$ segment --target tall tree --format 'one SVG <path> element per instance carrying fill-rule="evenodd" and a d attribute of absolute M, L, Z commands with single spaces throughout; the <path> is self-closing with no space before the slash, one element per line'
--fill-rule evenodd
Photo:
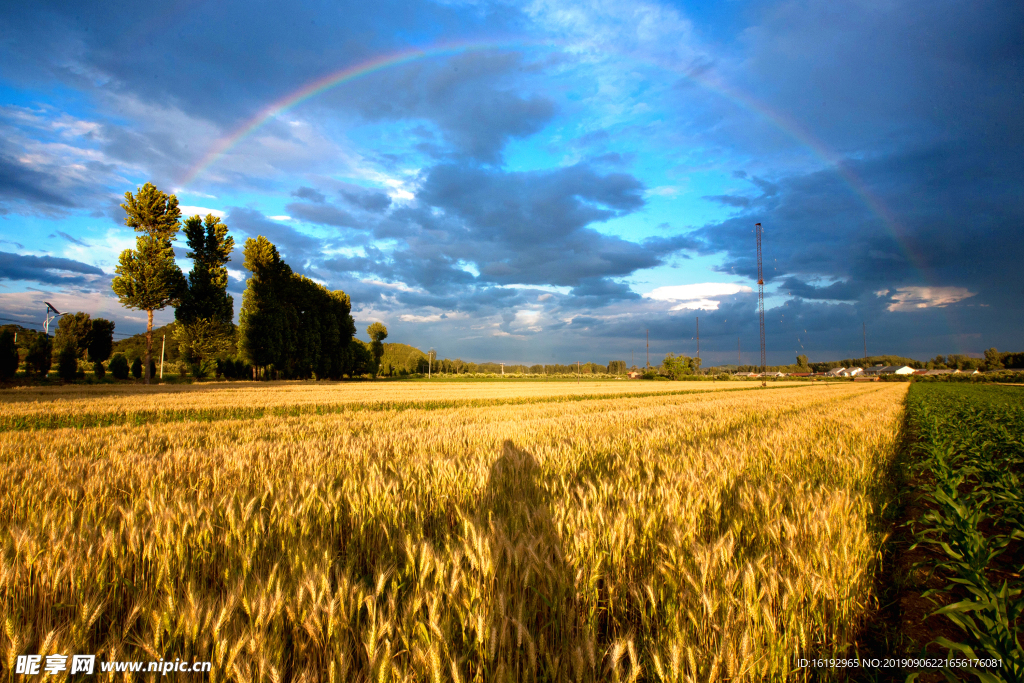
<path fill-rule="evenodd" d="M 92 331 L 92 321 L 89 314 L 84 312 L 63 315 L 59 320 L 54 339 L 54 348 L 61 349 L 68 346 L 74 349 L 76 357 L 83 358 L 88 349 L 89 342 Z"/>
<path fill-rule="evenodd" d="M 36 371 L 41 378 L 46 379 L 52 364 L 52 359 L 53 349 L 50 337 L 46 334 L 37 334 L 32 344 L 26 357 L 26 366 Z"/>
<path fill-rule="evenodd" d="M 183 230 L 190 250 L 186 255 L 193 260 L 193 266 L 187 278 L 187 284 L 175 313 L 178 323 L 174 333 L 181 355 L 196 377 L 207 376 L 214 356 L 227 350 L 230 346 L 233 335 L 233 298 L 227 293 L 228 273 L 226 266 L 234 247 L 234 239 L 228 236 L 228 227 L 216 216 L 208 214 L 204 220 L 196 214 L 185 221 Z"/>
<path fill-rule="evenodd" d="M 180 212 L 176 196 L 163 193 L 150 183 L 146 183 L 135 195 L 127 191 L 122 207 L 127 215 L 124 223 L 139 233 L 135 250 L 128 249 L 121 253 L 112 287 L 124 307 L 147 311 L 145 370 L 146 384 L 151 382 L 151 370 L 153 312 L 177 303 L 185 286 L 184 277 L 175 262 L 172 243 L 179 228 Z"/>
<path fill-rule="evenodd" d="M 19 363 L 19 357 L 18 350 L 14 341 L 14 336 L 9 329 L 4 329 L 0 334 L 0 380 L 5 380 L 13 378 L 17 371 Z"/>
<path fill-rule="evenodd" d="M 95 363 L 101 363 L 107 360 L 111 356 L 113 345 L 113 336 L 115 328 L 115 323 L 111 321 L 101 318 L 96 318 L 92 320 L 91 332 L 89 337 L 88 352 L 88 361 Z"/>
<path fill-rule="evenodd" d="M 262 236 L 245 241 L 245 268 L 251 271 L 243 297 L 239 326 L 239 352 L 254 366 L 263 368 L 263 375 L 267 376 L 267 366 L 273 365 L 274 372 L 290 378 L 339 378 L 354 367 L 350 346 L 355 329 L 349 296 L 341 291 L 331 291 L 310 279 L 293 272 L 283 261 L 272 243 Z"/>
<path fill-rule="evenodd" d="M 202 219 L 197 214 L 184 221 L 183 232 L 190 250 L 186 256 L 193 260 L 193 266 L 187 277 L 187 287 L 182 294 L 180 303 L 175 312 L 176 321 L 187 323 L 202 319 L 229 325 L 233 318 L 233 297 L 227 293 L 228 277 L 227 265 L 235 243 L 233 238 L 228 235 L 228 227 L 217 217 L 211 214 Z"/>
<path fill-rule="evenodd" d="M 380 361 L 384 351 L 383 341 L 388 335 L 387 328 L 380 322 L 375 322 L 367 327 L 367 333 L 371 340 L 370 350 L 374 358 L 374 375 L 378 374 L 380 367 Z"/>
<path fill-rule="evenodd" d="M 243 266 L 251 273 L 244 293 L 239 323 L 239 352 L 256 368 L 262 368 L 284 359 L 290 342 L 290 337 L 284 302 L 286 287 L 292 271 L 281 259 L 276 247 L 263 236 L 245 240 Z"/>
<path fill-rule="evenodd" d="M 990 370 L 1002 369 L 1004 366 L 1002 356 L 1002 354 L 994 347 L 988 349 L 984 352 L 985 368 Z"/>

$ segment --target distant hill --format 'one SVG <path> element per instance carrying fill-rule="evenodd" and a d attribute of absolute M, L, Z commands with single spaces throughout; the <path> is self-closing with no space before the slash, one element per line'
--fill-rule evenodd
<path fill-rule="evenodd" d="M 153 346 L 153 361 L 159 362 L 162 341 L 166 334 L 166 350 L 165 361 L 169 363 L 177 362 L 179 355 L 177 345 L 173 339 L 173 332 L 177 323 L 173 322 L 160 327 L 154 327 L 152 332 Z M 113 353 L 122 353 L 131 361 L 137 358 L 143 358 L 145 354 L 145 332 L 113 342 Z"/>

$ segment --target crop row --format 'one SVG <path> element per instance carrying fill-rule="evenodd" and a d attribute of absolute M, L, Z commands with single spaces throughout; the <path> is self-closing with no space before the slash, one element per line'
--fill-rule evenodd
<path fill-rule="evenodd" d="M 329 385 L 308 390 L 308 385 L 286 385 L 278 389 L 215 389 L 189 394 L 180 391 L 153 393 L 122 393 L 114 399 L 104 395 L 67 399 L 60 394 L 45 395 L 32 401 L 7 402 L 0 411 L 0 431 L 69 428 L 85 428 L 185 421 L 210 421 L 335 414 L 366 411 L 370 412 L 472 408 L 554 402 L 678 395 L 711 390 L 728 391 L 752 391 L 755 387 L 721 385 L 682 389 L 678 387 L 638 391 L 636 384 L 604 383 L 587 387 L 549 385 L 518 392 L 516 385 L 500 387 L 458 387 L 461 391 L 449 386 L 440 391 L 435 387 L 427 387 L 417 392 L 385 386 L 373 393 L 364 386 Z M 773 385 L 772 390 L 791 385 Z"/>

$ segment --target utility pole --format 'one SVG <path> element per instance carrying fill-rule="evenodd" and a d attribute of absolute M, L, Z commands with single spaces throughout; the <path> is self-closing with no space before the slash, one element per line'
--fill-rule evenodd
<path fill-rule="evenodd" d="M 761 223 L 755 223 L 757 250 L 758 276 L 759 294 L 758 302 L 760 335 L 761 367 L 762 383 L 762 387 L 766 387 L 766 383 L 765 379 L 766 369 L 765 338 L 764 315 L 763 288 L 764 284 L 762 266 L 762 250 L 761 239 L 762 228 Z"/>
<path fill-rule="evenodd" d="M 577 376 L 578 384 L 579 386 L 580 380 L 580 362 L 579 359 L 577 363 L 578 367 L 578 369 Z"/>
<path fill-rule="evenodd" d="M 161 358 L 160 371 L 160 379 L 162 380 L 163 376 L 164 360 L 165 356 L 166 338 L 166 334 L 164 334 L 162 340 Z"/>
<path fill-rule="evenodd" d="M 504 376 L 504 363 L 499 363 L 501 366 L 501 375 Z"/>
<path fill-rule="evenodd" d="M 867 363 L 866 338 L 866 323 L 862 322 L 863 340 L 863 350 L 864 354 L 865 364 Z"/>
<path fill-rule="evenodd" d="M 435 354 L 435 350 L 431 348 L 428 352 L 428 379 L 432 378 L 431 377 L 432 371 L 432 360 Z"/>

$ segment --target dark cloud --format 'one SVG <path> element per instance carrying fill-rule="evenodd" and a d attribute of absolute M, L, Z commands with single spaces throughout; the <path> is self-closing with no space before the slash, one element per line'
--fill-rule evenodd
<path fill-rule="evenodd" d="M 1005 276 L 1024 255 L 1024 244 L 1013 237 L 1024 218 L 1024 200 L 1010 188 L 1024 181 L 1024 170 L 994 150 L 977 150 L 966 146 L 945 144 L 847 164 L 845 177 L 834 171 L 823 171 L 779 180 L 777 194 L 755 199 L 743 214 L 691 233 L 709 249 L 726 255 L 722 270 L 753 278 L 756 273 L 754 222 L 764 224 L 765 280 L 785 279 L 782 287 L 807 298 L 856 298 L 859 292 L 897 286 L 963 286 L 1008 305 L 1013 300 Z M 814 277 L 844 280 L 821 291 L 798 284 Z"/>
<path fill-rule="evenodd" d="M 602 305 L 609 302 L 619 300 L 640 299 L 640 295 L 633 291 L 628 285 L 605 278 L 586 278 L 570 291 L 571 295 L 578 298 L 598 298 Z"/>
<path fill-rule="evenodd" d="M 21 255 L 7 252 L 0 252 L 0 279 L 31 281 L 54 285 L 84 285 L 95 281 L 94 276 L 105 277 L 103 271 L 97 267 L 67 258 L 47 256 Z"/>
<path fill-rule="evenodd" d="M 251 239 L 261 235 L 273 242 L 291 266 L 301 271 L 309 262 L 320 259 L 324 248 L 330 242 L 309 236 L 294 229 L 286 223 L 269 219 L 260 212 L 251 208 L 228 207 L 224 222 Z"/>
<path fill-rule="evenodd" d="M 427 119 L 433 121 L 446 140 L 458 153 L 486 163 L 500 162 L 502 149 L 510 139 L 527 137 L 539 131 L 556 113 L 555 101 L 543 94 L 521 94 L 515 91 L 528 88 L 529 78 L 522 54 L 496 50 L 457 55 L 445 60 L 412 64 L 382 74 L 371 81 L 355 84 L 343 95 L 348 106 L 355 106 L 362 115 L 372 120 Z M 444 152 L 430 142 L 423 149 Z"/>
<path fill-rule="evenodd" d="M 444 224 L 426 212 L 407 217 L 418 222 L 426 231 L 433 231 L 432 241 L 442 244 L 448 258 L 475 263 L 485 281 L 503 284 L 550 284 L 576 286 L 585 278 L 627 275 L 635 270 L 660 264 L 660 254 L 636 243 L 599 233 L 590 225 L 634 212 L 644 205 L 641 182 L 625 173 L 599 174 L 585 164 L 550 171 L 511 173 L 465 164 L 445 164 L 434 167 L 425 178 L 416 199 L 443 212 Z"/>
<path fill-rule="evenodd" d="M 332 205 L 324 203 L 289 203 L 286 208 L 290 215 L 310 223 L 348 228 L 359 227 L 359 222 L 348 213 Z"/>
<path fill-rule="evenodd" d="M 795 278 L 787 278 L 780 284 L 780 290 L 791 296 L 807 299 L 845 301 L 857 300 L 865 292 L 863 283 L 843 282 L 836 282 L 826 286 L 815 286 Z"/>
<path fill-rule="evenodd" d="M 326 199 L 325 195 L 314 189 L 309 187 L 302 186 L 292 192 L 291 195 L 309 201 L 319 203 L 324 203 Z"/>
<path fill-rule="evenodd" d="M 354 206 L 370 212 L 382 212 L 386 210 L 391 206 L 392 200 L 387 194 L 383 192 L 360 188 L 344 189 L 338 191 L 345 201 Z"/>
<path fill-rule="evenodd" d="M 67 241 L 80 246 L 86 247 L 91 246 L 86 243 L 62 231 L 57 230 L 55 235 L 54 233 L 48 237 L 54 238 L 58 237 L 62 238 Z"/>
<path fill-rule="evenodd" d="M 727 206 L 744 208 L 749 207 L 752 201 L 750 198 L 741 196 L 725 195 L 711 195 L 702 197 L 703 199 L 716 202 Z"/>
<path fill-rule="evenodd" d="M 64 209 L 72 208 L 78 205 L 66 194 L 54 190 L 64 184 L 58 176 L 30 168 L 13 158 L 0 154 L 0 204 L 5 204 L 11 201 L 26 202 Z"/>

